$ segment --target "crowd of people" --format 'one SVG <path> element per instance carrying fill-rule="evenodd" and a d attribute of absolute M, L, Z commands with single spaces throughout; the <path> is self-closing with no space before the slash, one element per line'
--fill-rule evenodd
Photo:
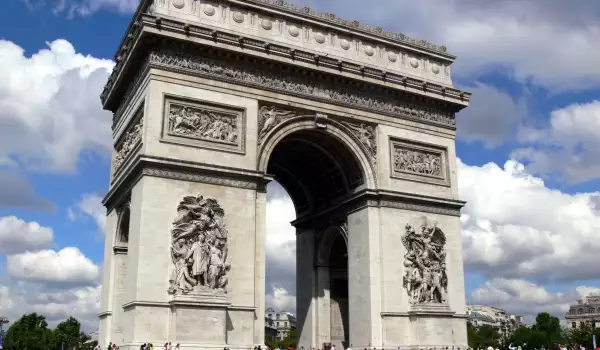
<path fill-rule="evenodd" d="M 155 349 L 158 350 L 180 350 L 180 343 L 178 343 L 174 346 L 173 347 L 171 342 L 167 342 L 160 348 Z M 155 348 L 153 344 L 151 343 L 145 343 L 140 346 L 140 350 L 154 350 Z M 120 349 L 118 345 L 111 342 L 109 342 L 107 349 L 108 350 L 118 350 Z M 95 350 L 101 350 L 100 345 L 96 346 Z"/>

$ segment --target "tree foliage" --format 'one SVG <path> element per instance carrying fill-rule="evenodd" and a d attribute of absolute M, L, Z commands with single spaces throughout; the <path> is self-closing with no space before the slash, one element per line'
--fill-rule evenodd
<path fill-rule="evenodd" d="M 583 324 L 577 328 L 570 329 L 566 331 L 566 337 L 569 344 L 578 345 L 582 345 L 588 349 L 593 348 L 593 335 L 595 335 L 597 343 L 600 343 L 600 329 L 592 329 L 591 325 L 587 324 Z"/>
<path fill-rule="evenodd" d="M 71 317 L 57 325 L 55 329 L 49 329 L 45 317 L 36 313 L 32 313 L 23 316 L 9 327 L 3 344 L 5 350 L 60 350 L 64 343 L 64 349 L 71 349 L 75 346 L 79 349 L 93 349 L 94 344 L 88 343 L 89 338 L 85 333 L 81 332 L 81 325 L 75 318 Z"/>
<path fill-rule="evenodd" d="M 486 348 L 490 346 L 497 348 L 501 346 L 501 340 L 500 333 L 494 328 L 488 325 L 484 325 L 475 329 L 470 323 L 467 326 L 467 331 L 468 343 L 469 347 L 474 349 L 481 348 Z"/>

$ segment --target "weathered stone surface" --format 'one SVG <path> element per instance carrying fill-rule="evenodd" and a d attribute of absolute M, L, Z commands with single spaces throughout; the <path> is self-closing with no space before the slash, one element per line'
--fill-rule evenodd
<path fill-rule="evenodd" d="M 454 112 L 467 104 L 452 86 L 448 66 L 453 59 L 435 46 L 273 0 L 221 1 L 159 0 L 143 2 L 122 49 L 104 95 L 118 91 L 122 106 L 116 106 L 114 168 L 109 197 L 100 321 L 100 346 L 112 341 L 124 349 L 137 349 L 141 343 L 180 343 L 185 350 L 247 349 L 264 342 L 266 193 L 265 184 L 275 178 L 292 193 L 299 213 L 296 222 L 298 346 L 320 348 L 331 342 L 338 348 L 437 348 L 451 346 L 467 348 L 461 237 L 457 185 Z M 129 225 L 124 232 L 118 213 L 128 204 Z M 118 77 L 121 90 L 112 90 Z M 175 45 L 174 36 L 185 44 Z"/>

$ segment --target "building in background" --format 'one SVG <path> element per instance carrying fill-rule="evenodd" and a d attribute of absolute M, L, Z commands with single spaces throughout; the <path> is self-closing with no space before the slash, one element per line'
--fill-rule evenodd
<path fill-rule="evenodd" d="M 286 338 L 291 330 L 296 329 L 296 320 L 295 316 L 291 313 L 283 311 L 276 312 L 273 308 L 269 308 L 266 310 L 265 321 L 265 332 L 269 331 L 272 332 L 274 327 L 277 339 L 282 340 Z M 268 330 L 267 327 L 271 327 Z"/>
<path fill-rule="evenodd" d="M 586 324 L 593 327 L 598 328 L 600 327 L 600 295 L 590 295 L 581 300 L 577 300 L 576 304 L 570 306 L 569 310 L 565 316 L 568 328 L 578 328 Z"/>
<path fill-rule="evenodd" d="M 523 317 L 518 315 L 509 314 L 504 310 L 493 306 L 477 305 L 467 306 L 467 312 L 469 319 L 469 323 L 476 328 L 486 325 L 497 329 L 500 334 L 503 338 L 506 338 L 519 327 L 523 325 Z"/>

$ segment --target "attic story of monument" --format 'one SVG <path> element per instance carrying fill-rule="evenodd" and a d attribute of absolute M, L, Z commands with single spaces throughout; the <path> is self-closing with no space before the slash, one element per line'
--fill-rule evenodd
<path fill-rule="evenodd" d="M 181 342 L 182 349 L 243 349 L 264 343 L 266 202 L 266 185 L 275 179 L 286 189 L 296 208 L 297 300 L 298 347 L 341 347 L 414 348 L 451 346 L 466 347 L 466 320 L 459 212 L 464 203 L 458 200 L 455 145 L 455 113 L 467 106 L 471 95 L 453 87 L 449 68 L 454 59 L 443 47 L 276 0 L 142 0 L 115 57 L 116 65 L 101 96 L 104 108 L 113 112 L 114 149 L 109 192 L 104 201 L 107 217 L 99 344 L 105 347 L 110 341 L 125 349 L 137 349 L 143 343 Z"/>

